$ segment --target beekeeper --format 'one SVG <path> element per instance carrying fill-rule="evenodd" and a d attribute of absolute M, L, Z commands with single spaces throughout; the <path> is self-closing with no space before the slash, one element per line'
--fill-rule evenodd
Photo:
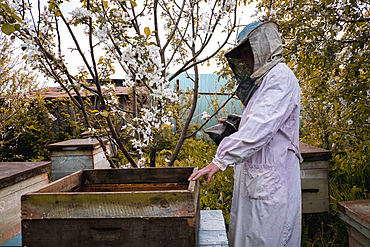
<path fill-rule="evenodd" d="M 240 247 L 285 246 L 300 246 L 301 232 L 301 198 L 300 169 L 299 164 L 302 160 L 298 146 L 299 140 L 300 87 L 294 73 L 284 64 L 282 43 L 278 30 L 278 26 L 274 21 L 258 22 L 247 25 L 238 36 L 238 45 L 225 54 L 239 84 L 236 94 L 245 106 L 238 131 L 222 140 L 213 161 L 203 169 L 192 174 L 189 179 L 195 180 L 202 176 L 207 174 L 207 186 L 214 174 L 220 170 L 224 170 L 233 165 L 235 176 L 232 204 L 230 214 L 229 237 L 230 246 Z"/>

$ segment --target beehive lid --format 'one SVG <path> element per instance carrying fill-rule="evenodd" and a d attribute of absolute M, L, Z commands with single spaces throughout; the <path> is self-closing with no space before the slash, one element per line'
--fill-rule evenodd
<path fill-rule="evenodd" d="M 338 202 L 338 209 L 340 217 L 343 220 L 348 224 L 356 228 L 360 228 L 361 233 L 362 233 L 369 238 L 370 238 L 370 200 L 355 200 L 357 201 Z"/>
<path fill-rule="evenodd" d="M 96 149 L 100 147 L 100 144 L 98 140 L 94 138 L 88 138 L 84 139 L 73 139 L 65 141 L 55 143 L 47 145 L 47 148 L 52 151 L 64 150 L 68 151 L 79 150 L 92 150 Z M 109 140 L 104 140 L 105 143 L 109 142 L 107 141 Z"/>
<path fill-rule="evenodd" d="M 17 183 L 38 175 L 43 173 L 51 169 L 51 161 L 46 161 L 44 162 L 0 162 L 0 189 Z"/>
<path fill-rule="evenodd" d="M 329 160 L 331 157 L 331 151 L 321 148 L 317 147 L 301 142 L 300 141 L 299 147 L 301 155 L 304 160 L 305 161 L 324 160 Z"/>

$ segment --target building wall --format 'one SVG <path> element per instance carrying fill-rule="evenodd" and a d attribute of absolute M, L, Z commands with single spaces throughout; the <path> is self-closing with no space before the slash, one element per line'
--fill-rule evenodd
<path fill-rule="evenodd" d="M 220 91 L 222 87 L 226 84 L 226 80 L 221 78 L 218 82 L 218 75 L 212 74 L 200 74 L 199 89 L 200 98 L 198 100 L 196 109 L 192 123 L 197 122 L 201 124 L 205 121 L 201 119 L 202 112 L 207 111 L 211 116 L 213 112 L 210 109 L 212 100 L 216 100 L 220 103 L 217 104 L 220 106 L 228 99 L 228 95 L 220 95 Z M 243 108 L 240 103 L 240 101 L 236 99 L 231 99 L 224 108 L 225 110 L 221 112 L 218 116 L 213 118 L 209 121 L 205 127 L 209 127 L 217 124 L 218 117 L 226 116 L 231 113 L 241 115 Z M 185 74 L 181 74 L 171 81 L 171 86 L 175 91 L 177 88 L 176 82 L 178 81 L 180 92 L 184 92 L 188 89 L 194 89 L 194 84 L 192 80 L 188 78 Z M 218 93 L 218 95 L 209 95 L 210 93 L 213 94 Z M 190 74 L 191 77 L 194 78 L 194 74 Z"/>

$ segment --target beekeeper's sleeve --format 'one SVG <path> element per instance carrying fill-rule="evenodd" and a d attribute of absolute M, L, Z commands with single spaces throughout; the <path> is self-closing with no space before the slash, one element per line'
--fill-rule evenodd
<path fill-rule="evenodd" d="M 230 136 L 223 139 L 218 148 L 213 163 L 218 166 L 222 171 L 231 165 L 237 165 L 248 160 L 251 156 L 271 140 L 282 124 L 285 120 L 284 117 L 289 108 L 289 103 L 292 97 L 294 81 L 288 73 L 282 73 L 282 70 L 278 70 L 272 69 L 266 76 L 260 88 L 254 94 L 250 102 L 244 110 L 239 130 Z"/>

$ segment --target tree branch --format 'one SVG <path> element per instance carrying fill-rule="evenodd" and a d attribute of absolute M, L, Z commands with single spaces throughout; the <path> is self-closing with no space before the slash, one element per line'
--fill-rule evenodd
<path fill-rule="evenodd" d="M 205 126 L 210 120 L 211 119 L 224 107 L 225 107 L 225 106 L 234 96 L 236 92 L 234 92 L 234 93 L 230 95 L 228 99 L 223 103 L 221 107 L 220 107 L 212 114 L 210 118 L 209 118 L 196 130 L 191 134 L 190 134 L 184 138 L 187 139 L 193 136 Z"/>

